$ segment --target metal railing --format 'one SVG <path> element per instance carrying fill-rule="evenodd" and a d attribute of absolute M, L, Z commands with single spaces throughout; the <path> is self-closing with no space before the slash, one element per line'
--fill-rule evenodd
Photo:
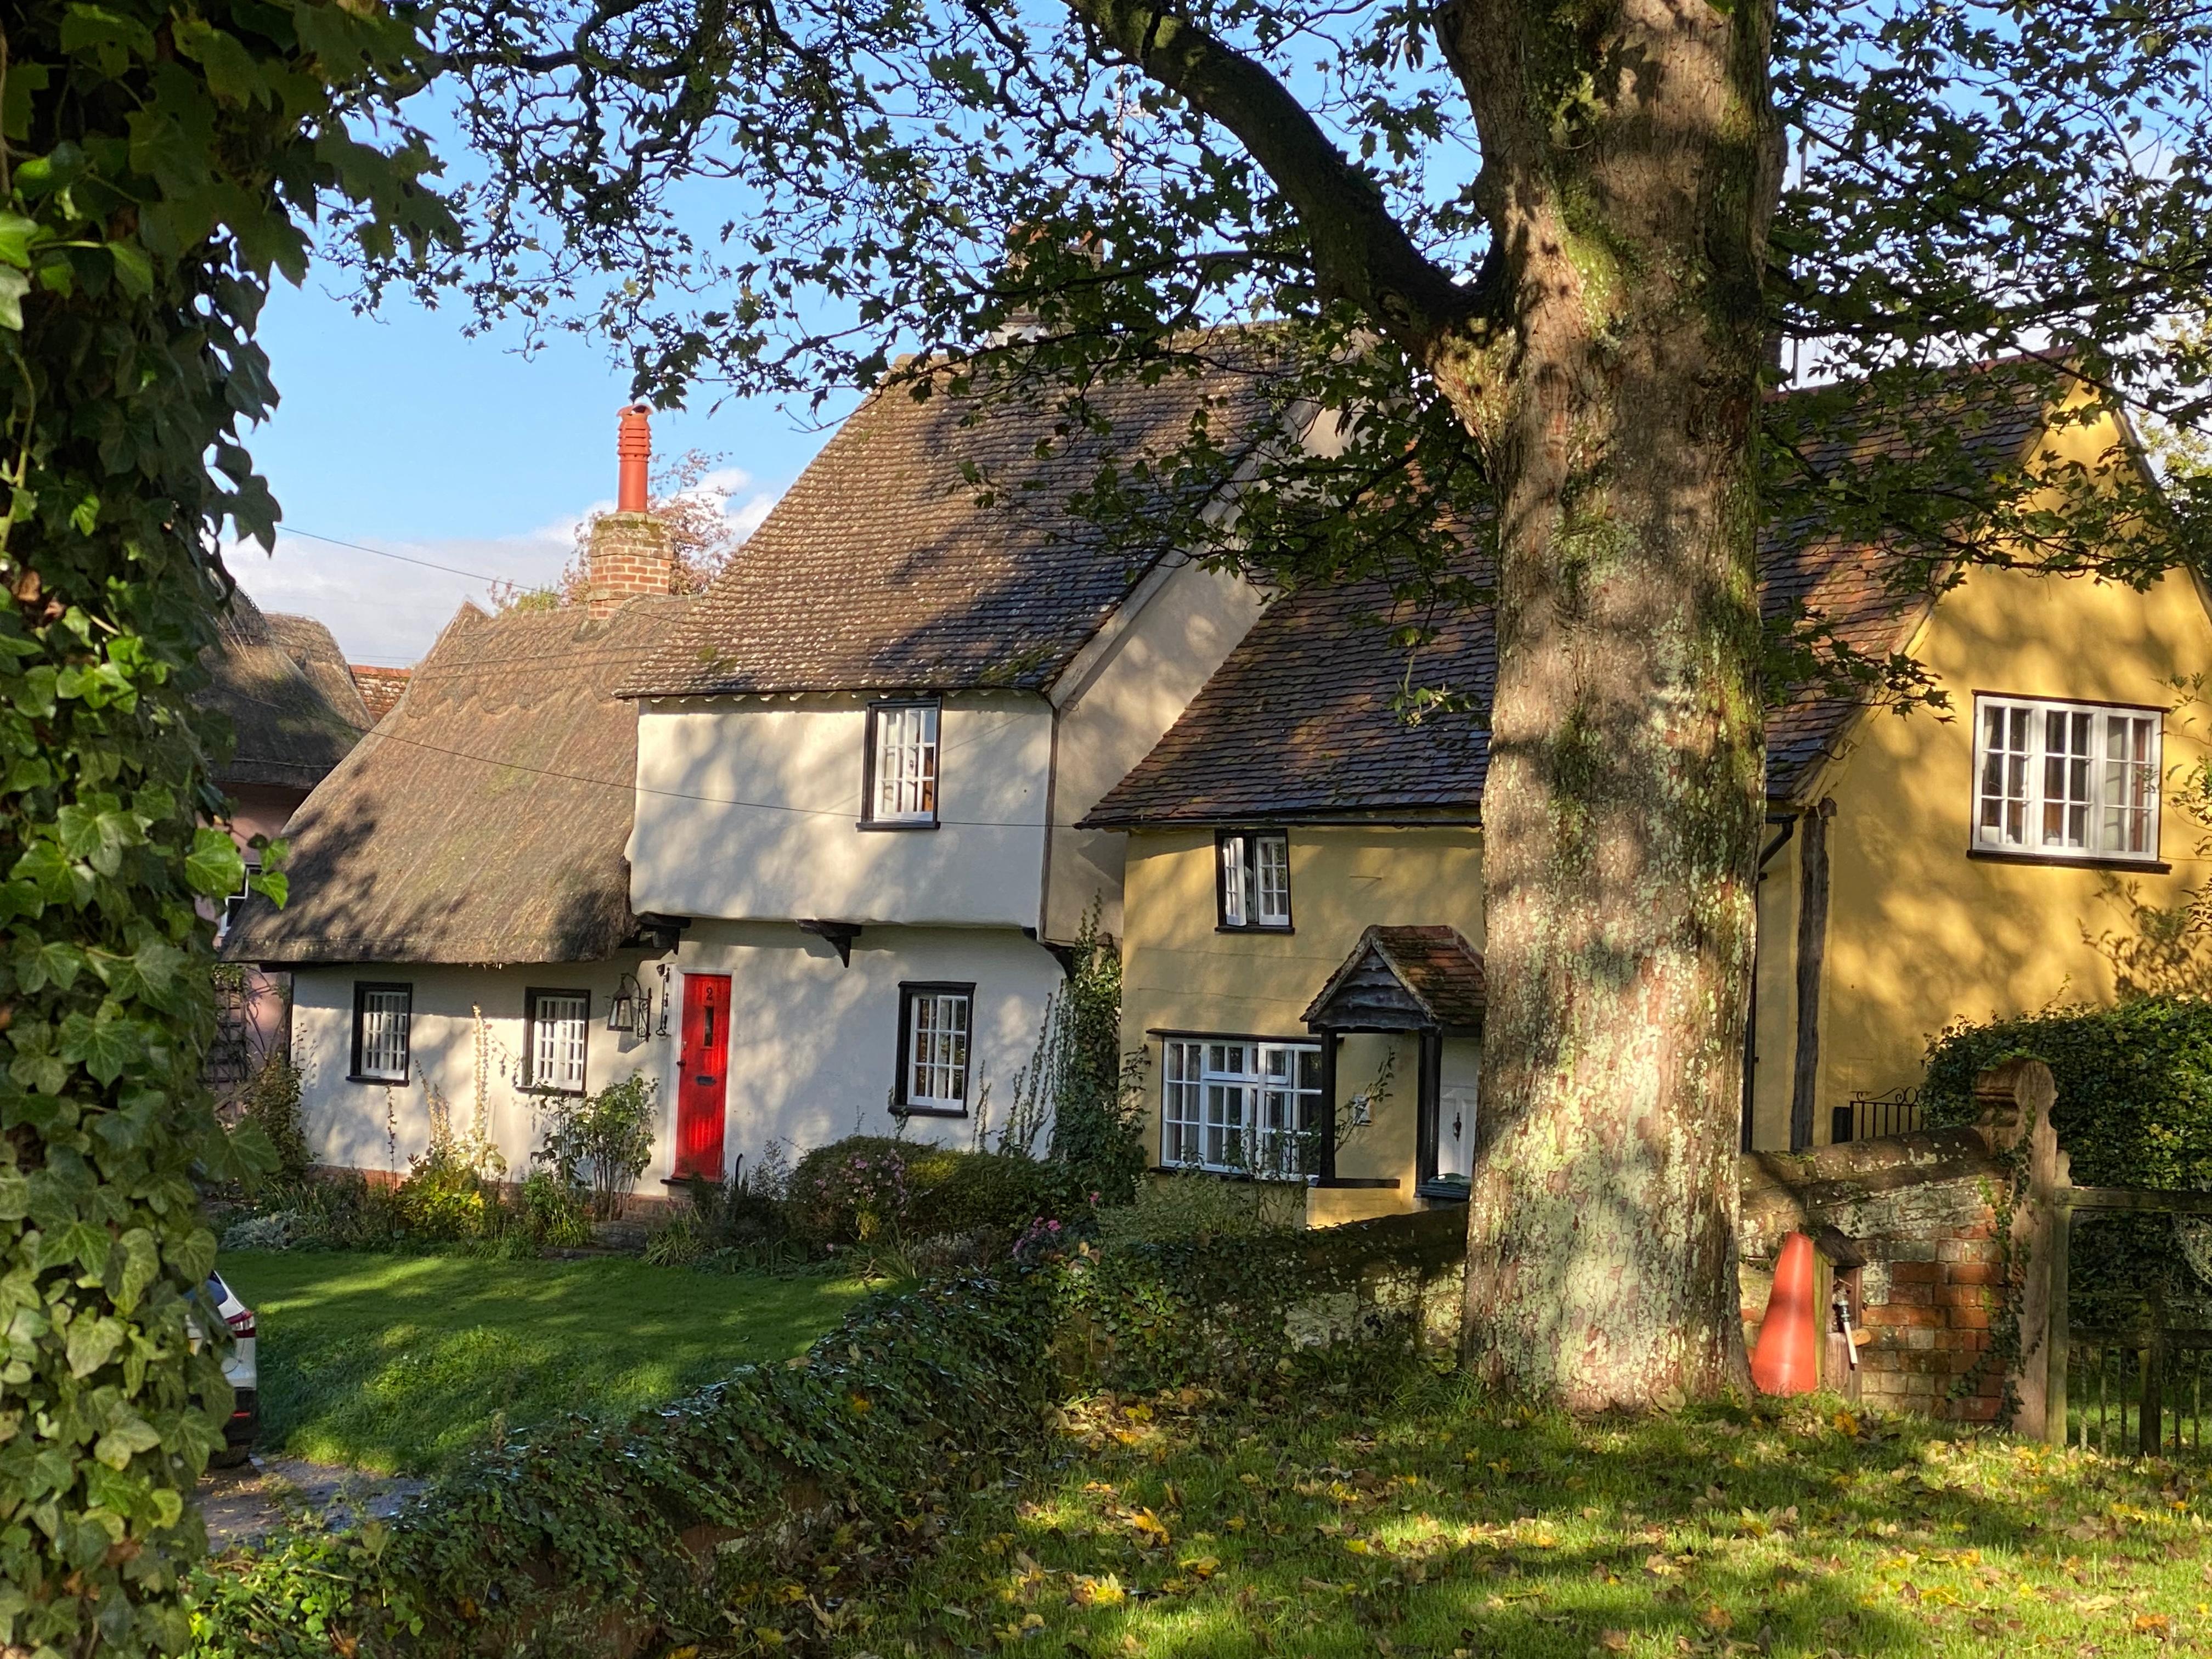
<path fill-rule="evenodd" d="M 1858 1091 L 1848 1103 L 1832 1108 L 1832 1143 L 1840 1144 L 1913 1133 L 1921 1127 L 1921 1113 L 1915 1090 L 1899 1089 L 1876 1096 Z"/>
<path fill-rule="evenodd" d="M 2067 1419 L 2063 1443 L 2108 1455 L 2150 1455 L 2202 1451 L 2212 1380 L 2212 1328 L 2164 1327 L 2153 1322 L 2133 1328 L 2073 1332 L 2069 1339 Z"/>

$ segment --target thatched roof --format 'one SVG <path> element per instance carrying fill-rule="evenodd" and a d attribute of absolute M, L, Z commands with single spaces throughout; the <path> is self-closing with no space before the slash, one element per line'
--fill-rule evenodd
<path fill-rule="evenodd" d="M 322 624 L 307 617 L 263 613 L 242 590 L 234 592 L 230 609 L 218 623 L 218 641 L 202 659 L 212 682 L 195 699 L 203 706 L 228 717 L 236 736 L 234 757 L 214 773 L 221 786 L 263 785 L 311 790 L 345 757 L 371 720 L 332 636 Z"/>
<path fill-rule="evenodd" d="M 629 908 L 626 848 L 632 817 L 636 741 L 636 708 L 614 690 L 678 623 L 692 599 L 639 598 L 596 623 L 579 609 L 514 612 L 495 618 L 465 605 L 411 676 L 397 707 L 301 808 L 289 828 L 290 901 L 281 912 L 258 898 L 248 902 L 224 946 L 228 958 L 275 963 L 355 962 L 494 963 L 595 960 L 612 953 L 637 927 Z"/>

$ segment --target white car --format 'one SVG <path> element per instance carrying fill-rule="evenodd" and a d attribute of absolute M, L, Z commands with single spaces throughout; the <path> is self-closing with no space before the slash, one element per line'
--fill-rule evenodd
<path fill-rule="evenodd" d="M 209 1299 L 230 1331 L 232 1343 L 223 1370 L 234 1391 L 234 1408 L 225 1431 L 226 1449 L 212 1461 L 224 1467 L 243 1462 L 249 1455 L 258 1431 L 257 1334 L 255 1313 L 237 1297 L 218 1272 L 210 1273 L 206 1286 Z"/>

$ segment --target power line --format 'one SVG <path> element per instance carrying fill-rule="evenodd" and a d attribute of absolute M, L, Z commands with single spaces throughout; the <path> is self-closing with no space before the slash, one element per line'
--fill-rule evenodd
<path fill-rule="evenodd" d="M 495 576 L 414 557 L 283 525 L 279 534 L 301 537 L 323 543 L 449 574 L 455 574 L 494 586 L 512 581 L 514 578 Z"/>

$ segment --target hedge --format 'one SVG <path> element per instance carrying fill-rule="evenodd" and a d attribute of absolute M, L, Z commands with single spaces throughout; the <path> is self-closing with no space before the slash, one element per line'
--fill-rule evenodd
<path fill-rule="evenodd" d="M 624 1424 L 574 1418 L 477 1460 L 425 1495 L 389 1526 L 289 1537 L 264 1552 L 222 1557 L 199 1572 L 191 1610 L 196 1653 L 205 1656 L 363 1656 L 618 1652 L 729 1638 L 722 1611 L 732 1590 L 855 1516 L 884 1526 L 913 1516 L 951 1484 L 977 1485 L 1033 1443 L 1051 1395 L 1052 1274 L 966 1278 L 872 1299 L 800 1362 L 741 1368 L 725 1382 Z"/>
<path fill-rule="evenodd" d="M 1031 1158 L 1017 1152 L 971 1151 L 875 1136 L 853 1136 L 810 1152 L 793 1167 L 786 1190 L 793 1231 L 811 1245 L 842 1245 L 931 1237 L 987 1230 L 1011 1239 L 1037 1218 L 1068 1219 L 1089 1210 L 1082 1175 L 1065 1162 Z"/>
<path fill-rule="evenodd" d="M 2057 1091 L 2051 1117 L 2060 1146 L 2070 1154 L 2072 1180 L 2081 1185 L 2135 1185 L 2172 1189 L 2212 1189 L 2212 1002 L 2193 998 L 2150 998 L 2106 1007 L 2069 1006 L 1978 1026 L 1954 1026 L 1933 1043 L 1921 1100 L 1930 1127 L 1972 1122 L 1978 1110 L 1972 1093 L 1975 1078 L 1990 1067 L 2019 1057 L 2041 1060 L 2051 1068 Z M 2077 1218 L 2070 1254 L 2075 1326 L 2132 1323 L 2145 1295 L 2154 1290 L 2170 1304 L 2206 1305 L 2209 1291 L 2186 1258 L 2203 1250 L 2182 1248 L 2174 1221 L 2161 1216 L 2101 1214 Z"/>
<path fill-rule="evenodd" d="M 2106 1007 L 2062 1007 L 1978 1026 L 1954 1025 L 1933 1043 L 1920 1102 L 1930 1127 L 1974 1121 L 1973 1079 L 1990 1067 L 2019 1057 L 2039 1059 L 2051 1066 L 2057 1092 L 2051 1116 L 2060 1146 L 2071 1154 L 2073 1178 L 2078 1184 L 2129 1184 L 2173 1188 L 2212 1188 L 2212 1000 L 2156 997 Z"/>

